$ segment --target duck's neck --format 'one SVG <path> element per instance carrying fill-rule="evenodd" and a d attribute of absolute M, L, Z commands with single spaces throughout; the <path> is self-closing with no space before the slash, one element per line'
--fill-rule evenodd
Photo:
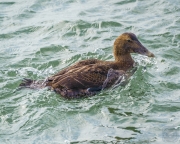
<path fill-rule="evenodd" d="M 127 70 L 131 68 L 132 66 L 133 68 L 134 61 L 131 56 L 129 52 L 128 54 L 122 55 L 120 55 L 116 56 L 115 54 L 115 61 L 118 62 L 119 66 L 123 68 L 125 70 Z"/>

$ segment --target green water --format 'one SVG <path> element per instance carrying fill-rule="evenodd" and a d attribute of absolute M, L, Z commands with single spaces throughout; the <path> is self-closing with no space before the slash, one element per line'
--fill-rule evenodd
<path fill-rule="evenodd" d="M 114 0 L 110 1 L 100 0 L 93 0 L 89 1 L 83 0 L 18 0 L 14 1 L 0 0 L 0 110 L 0 143 L 14 144 L 15 143 L 31 143 L 36 144 L 49 143 L 53 144 L 66 143 L 79 143 L 83 144 L 90 143 L 119 143 L 141 144 L 150 143 L 156 144 L 163 143 L 180 143 L 180 66 L 180 0 Z M 39 91 L 27 89 L 16 91 L 23 77 L 34 79 L 44 79 L 53 74 L 79 60 L 91 58 L 96 58 L 104 60 L 113 60 L 112 47 L 115 38 L 124 32 L 132 32 L 136 34 L 141 42 L 152 52 L 156 55 L 155 59 L 133 54 L 133 57 L 139 65 L 137 70 L 125 87 L 120 87 L 113 90 L 105 91 L 93 97 L 75 100 L 66 100 L 53 92 L 46 89 L 39 90 Z M 171 133 L 166 131 L 166 127 L 172 128 Z"/>

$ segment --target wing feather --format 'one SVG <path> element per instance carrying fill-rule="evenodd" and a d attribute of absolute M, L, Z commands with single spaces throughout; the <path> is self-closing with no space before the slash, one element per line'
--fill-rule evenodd
<path fill-rule="evenodd" d="M 86 89 L 90 87 L 95 87 L 102 86 L 107 76 L 108 71 L 110 68 L 110 67 L 106 65 L 91 64 L 89 65 L 81 66 L 81 68 L 77 68 L 71 69 L 71 72 L 68 72 L 62 75 L 56 76 L 51 80 L 51 84 L 54 89 L 58 88 L 75 89 Z"/>

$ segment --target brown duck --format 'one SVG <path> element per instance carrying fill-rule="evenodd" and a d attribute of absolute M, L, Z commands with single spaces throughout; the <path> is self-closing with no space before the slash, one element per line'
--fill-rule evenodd
<path fill-rule="evenodd" d="M 136 53 L 148 56 L 149 57 L 154 57 L 154 54 L 149 51 L 140 43 L 135 34 L 131 33 L 124 33 L 115 40 L 113 50 L 114 55 L 115 59 L 114 61 L 104 61 L 96 59 L 83 60 L 76 63 L 71 66 L 64 69 L 52 76 L 47 78 L 45 81 L 36 81 L 28 79 L 24 79 L 20 86 L 35 89 L 46 87 L 49 87 L 56 92 L 67 98 L 74 98 L 87 96 L 94 95 L 103 89 L 108 88 L 114 84 L 120 83 L 121 80 L 126 71 L 132 68 L 134 63 L 130 53 Z"/>

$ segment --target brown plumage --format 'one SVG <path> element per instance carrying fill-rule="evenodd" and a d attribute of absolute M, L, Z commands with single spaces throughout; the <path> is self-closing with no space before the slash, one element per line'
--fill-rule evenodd
<path fill-rule="evenodd" d="M 115 40 L 113 50 L 115 61 L 104 61 L 96 59 L 92 59 L 80 61 L 69 67 L 68 67 L 54 75 L 50 77 L 44 82 L 40 86 L 38 85 L 37 87 L 42 87 L 47 86 L 54 90 L 56 92 L 67 98 L 73 98 L 87 96 L 96 94 L 99 91 L 105 88 L 109 88 L 111 86 L 115 83 L 117 83 L 118 78 L 123 76 L 125 72 L 133 67 L 134 61 L 131 56 L 130 53 L 137 53 L 151 57 L 155 57 L 153 56 L 155 55 L 150 52 L 140 43 L 134 33 L 124 33 L 121 35 Z M 36 87 L 36 85 L 37 81 L 28 80 L 26 79 L 27 80 L 23 82 L 19 85 L 22 86 L 32 88 Z M 121 80 L 120 78 L 118 82 L 122 81 Z"/>

